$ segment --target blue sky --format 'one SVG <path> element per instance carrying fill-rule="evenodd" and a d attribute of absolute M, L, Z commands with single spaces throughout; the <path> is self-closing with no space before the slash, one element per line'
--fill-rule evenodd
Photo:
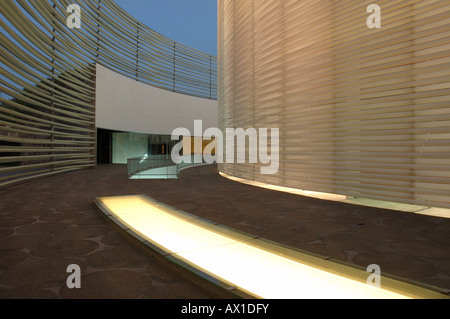
<path fill-rule="evenodd" d="M 217 0 L 115 0 L 115 2 L 129 13 L 152 29 L 176 41 L 213 55 L 217 54 Z"/>

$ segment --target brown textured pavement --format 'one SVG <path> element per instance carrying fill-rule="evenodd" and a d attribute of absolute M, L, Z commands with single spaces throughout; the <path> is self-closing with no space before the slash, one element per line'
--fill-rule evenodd
<path fill-rule="evenodd" d="M 231 181 L 218 175 L 214 165 L 184 170 L 179 180 L 127 180 L 125 165 L 103 165 L 95 169 L 75 172 L 14 186 L 0 191 L 0 298 L 119 298 L 200 299 L 220 297 L 211 291 L 203 289 L 136 245 L 104 218 L 93 204 L 93 197 L 138 194 L 144 194 L 185 211 L 229 227 L 297 248 L 365 267 L 371 264 L 379 264 L 383 272 L 450 290 L 450 219 L 441 218 L 322 200 L 262 189 Z M 72 263 L 81 267 L 81 289 L 69 289 L 66 284 L 67 274 L 66 269 Z"/>

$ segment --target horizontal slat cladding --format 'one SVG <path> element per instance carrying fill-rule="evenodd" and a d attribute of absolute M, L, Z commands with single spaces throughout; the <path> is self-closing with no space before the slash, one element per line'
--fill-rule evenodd
<path fill-rule="evenodd" d="M 81 7 L 81 28 L 70 29 L 67 24 L 69 15 L 66 8 L 75 2 L 68 0 L 2 0 L 0 6 L 0 53 L 2 67 L 0 73 L 0 188 L 14 183 L 84 168 L 94 167 L 96 163 L 95 92 L 95 71 L 97 63 L 130 78 L 162 89 L 208 99 L 217 99 L 217 58 L 167 38 L 147 27 L 129 15 L 112 0 L 80 0 L 75 3 Z"/>
<path fill-rule="evenodd" d="M 279 171 L 272 175 L 262 175 L 260 169 L 265 164 L 237 163 L 225 163 L 218 166 L 220 170 L 230 175 L 271 184 L 346 195 L 429 206 L 450 208 L 450 3 L 437 0 L 379 1 L 253 0 L 219 1 L 219 80 L 218 85 L 219 119 L 221 128 L 280 128 Z M 369 28 L 367 21 L 371 13 L 366 10 L 374 2 L 381 8 L 381 28 Z"/>
<path fill-rule="evenodd" d="M 95 166 L 95 61 L 86 55 L 87 48 L 82 48 L 74 42 L 70 43 L 67 39 L 73 36 L 73 30 L 67 29 L 65 16 L 52 1 L 7 1 L 0 6 L 1 20 L 0 26 L 2 43 L 1 52 L 2 69 L 0 79 L 0 158 L 0 186 L 7 186 L 14 183 Z"/>

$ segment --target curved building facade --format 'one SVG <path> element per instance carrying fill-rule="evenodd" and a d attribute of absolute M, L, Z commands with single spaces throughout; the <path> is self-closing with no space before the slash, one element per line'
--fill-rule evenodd
<path fill-rule="evenodd" d="M 436 207 L 450 208 L 450 5 L 444 1 L 375 1 L 363 1 L 219 0 L 219 44 L 218 59 L 219 87 L 218 91 L 219 121 L 220 128 L 279 128 L 279 169 L 276 174 L 264 175 L 260 173 L 260 164 L 240 163 L 220 163 L 220 172 L 248 180 L 301 189 L 373 199 Z"/>
<path fill-rule="evenodd" d="M 129 15 L 112 0 L 80 0 L 75 7 L 70 0 L 47 0 L 25 1 L 4 0 L 0 2 L 1 69 L 0 84 L 0 187 L 23 181 L 84 168 L 96 167 L 99 140 L 104 140 L 104 134 L 97 134 L 98 129 L 104 129 L 136 133 L 169 134 L 177 126 L 189 127 L 193 125 L 192 116 L 217 124 L 217 64 L 216 57 L 174 41 L 150 29 Z"/>

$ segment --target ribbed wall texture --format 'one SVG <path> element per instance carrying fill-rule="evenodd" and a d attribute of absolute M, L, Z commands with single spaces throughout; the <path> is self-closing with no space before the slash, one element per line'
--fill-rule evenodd
<path fill-rule="evenodd" d="M 175 42 L 153 31 L 130 16 L 111 0 L 76 0 L 81 9 L 81 28 L 69 28 L 67 22 L 71 13 L 66 10 L 74 1 L 68 0 L 0 0 L 1 69 L 0 78 L 0 187 L 16 182 L 96 165 L 95 93 L 95 64 L 98 63 L 129 78 L 167 90 L 209 99 L 216 99 L 217 63 L 215 57 Z"/>
<path fill-rule="evenodd" d="M 231 175 L 267 183 L 310 190 L 414 204 L 450 208 L 450 2 L 440 0 L 330 1 L 320 0 L 219 0 L 219 121 L 221 128 L 265 128 L 278 127 L 280 131 L 280 165 L 278 175 L 260 175 L 260 164 L 221 164 L 219 170 Z M 375 3 L 381 7 L 381 28 L 368 28 L 368 5 Z"/>

